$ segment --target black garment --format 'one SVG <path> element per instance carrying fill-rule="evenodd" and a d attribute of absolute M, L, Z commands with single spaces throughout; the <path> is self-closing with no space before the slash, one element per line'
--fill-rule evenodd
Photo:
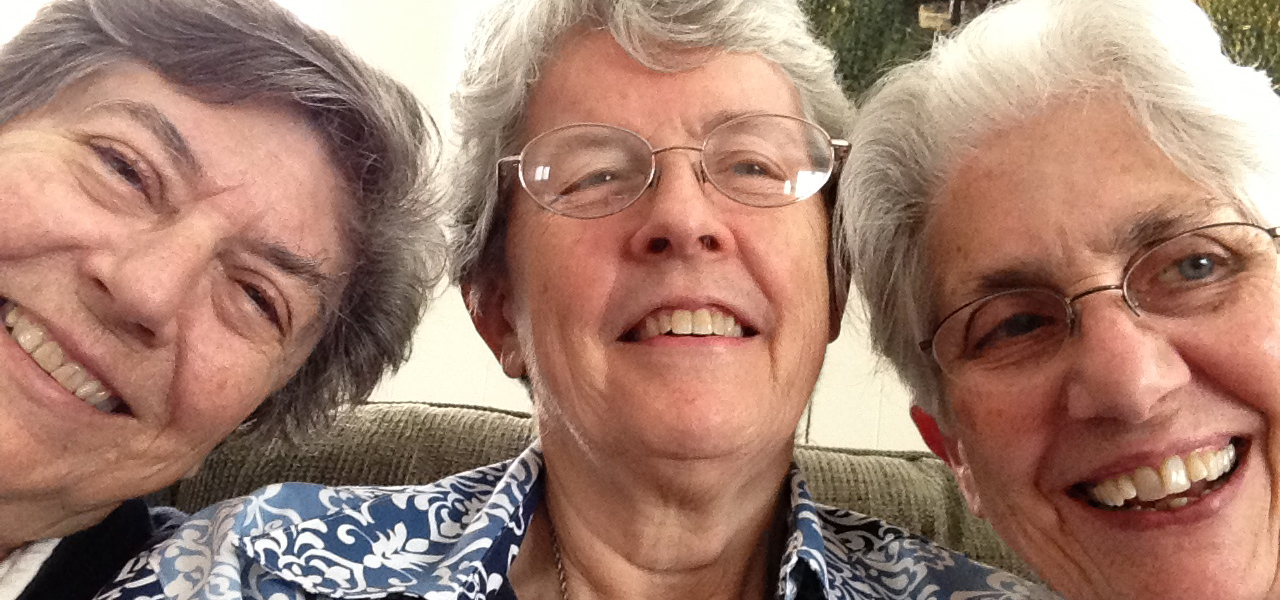
<path fill-rule="evenodd" d="M 169 535 L 186 518 L 183 513 L 171 508 L 149 509 L 143 500 L 137 499 L 125 502 L 99 524 L 62 539 L 17 600 L 88 600 L 117 576 L 127 561 L 145 549 Z"/>

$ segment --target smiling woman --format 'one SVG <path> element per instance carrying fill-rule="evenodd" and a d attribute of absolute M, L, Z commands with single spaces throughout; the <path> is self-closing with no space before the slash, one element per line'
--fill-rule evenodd
<path fill-rule="evenodd" d="M 842 222 L 875 328 L 874 341 L 913 388 L 917 422 L 933 449 L 951 465 L 969 502 L 1047 582 L 1072 600 L 1269 599 L 1280 593 L 1280 434 L 1280 279 L 1277 272 L 1280 172 L 1280 102 L 1264 73 L 1230 63 L 1206 16 L 1188 0 L 1013 0 L 980 17 L 924 60 L 893 71 L 865 106 L 842 185 Z"/>
<path fill-rule="evenodd" d="M 193 469 L 223 437 L 245 424 L 268 435 L 303 429 L 322 421 L 329 407 L 363 400 L 384 371 L 401 363 L 427 293 L 442 271 L 441 237 L 422 186 L 431 132 L 409 93 L 269 2 L 254 0 L 67 0 L 50 3 L 0 53 L 0 229 L 0 456 L 0 598 L 88 598 L 177 514 L 163 510 L 151 516 L 138 497 L 166 486 Z"/>
<path fill-rule="evenodd" d="M 792 458 L 795 432 L 840 319 L 848 282 L 830 262 L 831 181 L 838 170 L 849 107 L 836 81 L 830 52 L 814 41 L 795 0 L 508 0 L 483 19 L 454 102 L 461 147 L 452 164 L 457 276 L 478 333 L 508 376 L 528 384 L 540 438 L 517 458 L 420 486 L 371 489 L 283 484 L 204 510 L 126 574 L 104 598 L 152 597 L 164 591 L 190 598 L 413 597 L 445 599 L 724 598 L 795 598 L 1036 597 L 1043 590 L 875 519 L 814 503 Z"/>

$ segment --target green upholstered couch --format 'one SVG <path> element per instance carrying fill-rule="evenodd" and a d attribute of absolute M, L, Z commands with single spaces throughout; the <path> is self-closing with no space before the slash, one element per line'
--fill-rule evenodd
<path fill-rule="evenodd" d="M 425 483 L 458 472 L 512 457 L 529 444 L 532 433 L 529 415 L 495 409 L 415 403 L 374 403 L 341 414 L 332 430 L 295 446 L 276 442 L 264 446 L 232 439 L 213 454 L 195 477 L 180 482 L 154 499 L 190 512 L 213 502 L 243 494 L 268 483 L 283 481 L 379 485 Z M 799 446 L 795 458 L 807 474 L 816 501 L 876 516 L 920 534 L 984 562 L 1029 576 L 1028 568 L 995 536 L 990 526 L 968 513 L 947 467 L 928 453 L 861 450 Z"/>

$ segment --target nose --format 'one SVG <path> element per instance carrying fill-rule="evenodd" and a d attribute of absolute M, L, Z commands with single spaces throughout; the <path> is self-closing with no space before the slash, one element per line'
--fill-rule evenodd
<path fill-rule="evenodd" d="M 699 150 L 695 148 L 674 147 L 655 155 L 660 164 L 650 188 L 641 199 L 642 205 L 631 209 L 643 215 L 643 223 L 634 233 L 629 243 L 629 249 L 634 256 L 641 258 L 673 257 L 683 259 L 707 258 L 730 255 L 736 250 L 732 232 L 725 223 L 721 208 L 727 199 L 718 197 L 718 192 L 704 177 L 699 154 L 692 152 L 665 152 L 669 150 Z"/>
<path fill-rule="evenodd" d="M 1098 294 L 1078 303 L 1077 339 L 1069 341 L 1072 362 L 1067 381 L 1066 397 L 1068 416 L 1077 419 L 1108 419 L 1135 424 L 1158 418 L 1175 407 L 1167 401 L 1170 394 L 1190 382 L 1190 369 L 1164 332 L 1151 328 L 1151 317 L 1137 317 L 1118 294 Z"/>
<path fill-rule="evenodd" d="M 85 303 L 101 322 L 122 337 L 146 348 L 162 347 L 173 342 L 177 336 L 179 317 L 186 301 L 199 284 L 199 279 L 214 259 L 214 244 L 192 228 L 176 225 L 171 227 L 146 231 L 116 242 L 86 257 L 82 265 L 84 277 L 81 289 Z"/>

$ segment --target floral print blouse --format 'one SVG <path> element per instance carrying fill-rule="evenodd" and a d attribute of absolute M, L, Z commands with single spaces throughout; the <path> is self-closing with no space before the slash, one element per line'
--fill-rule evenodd
<path fill-rule="evenodd" d="M 213 600 L 238 599 L 268 600 L 418 598 L 430 600 L 497 600 L 515 598 L 506 577 L 542 495 L 544 470 L 541 450 L 536 443 L 517 458 L 453 476 L 426 485 L 387 487 L 332 487 L 295 483 L 271 485 L 242 498 L 218 503 L 192 516 L 173 536 L 128 563 L 117 580 L 97 596 L 98 600 L 145 599 Z M 1058 598 L 1040 586 L 970 559 L 874 518 L 813 503 L 800 470 L 793 464 L 787 482 L 790 491 L 789 530 L 778 576 L 777 597 L 783 600 L 1010 600 Z"/>

